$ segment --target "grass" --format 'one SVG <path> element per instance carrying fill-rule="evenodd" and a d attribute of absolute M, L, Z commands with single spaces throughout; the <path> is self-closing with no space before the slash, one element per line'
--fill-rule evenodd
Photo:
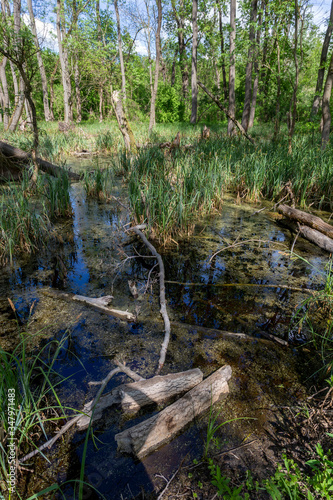
<path fill-rule="evenodd" d="M 93 170 L 88 171 L 88 170 L 85 171 L 83 180 L 86 193 L 88 197 L 109 201 L 112 195 L 112 190 L 114 183 L 114 169 L 110 167 L 108 168 L 100 168 L 97 157 L 95 160 L 95 164 Z"/>
<path fill-rule="evenodd" d="M 61 404 L 57 394 L 57 388 L 62 381 L 54 371 L 54 364 L 63 348 L 67 337 L 63 336 L 61 340 L 54 340 L 38 350 L 30 353 L 27 346 L 30 340 L 28 333 L 20 333 L 20 341 L 11 353 L 0 348 L 0 377 L 2 382 L 0 386 L 0 418 L 2 425 L 2 433 L 0 443 L 0 466 L 3 479 L 6 480 L 8 475 L 8 461 L 11 457 L 8 445 L 13 443 L 15 448 L 15 454 L 18 458 L 37 446 L 39 438 L 43 437 L 47 440 L 47 423 L 65 418 L 65 409 Z"/>
<path fill-rule="evenodd" d="M 37 212 L 36 207 L 36 203 L 33 203 L 31 198 L 25 189 L 25 182 L 24 179 L 21 186 L 11 182 L 1 188 L 0 195 L 0 225 L 1 229 L 0 240 L 0 265 L 4 266 L 8 263 L 13 264 L 14 257 L 18 252 L 31 253 L 43 245 L 48 233 L 48 218 L 46 209 L 43 202 Z"/>
<path fill-rule="evenodd" d="M 327 263 L 324 271 L 320 271 L 316 270 L 323 280 L 323 286 L 321 290 L 315 292 L 309 297 L 301 302 L 297 308 L 291 323 L 291 328 L 297 328 L 299 334 L 302 333 L 308 338 L 308 342 L 320 354 L 322 361 L 322 369 L 323 377 L 333 376 L 333 263 L 331 258 Z M 299 256 L 294 254 L 295 258 L 303 260 L 311 267 L 310 263 Z"/>
<path fill-rule="evenodd" d="M 67 173 L 65 171 L 60 177 L 53 177 L 46 175 L 38 178 L 38 182 L 35 190 L 30 191 L 28 175 L 24 175 L 21 183 L 7 182 L 0 187 L 0 267 L 8 264 L 13 265 L 16 255 L 33 253 L 45 245 L 50 235 L 50 221 L 62 217 L 72 217 L 72 210 L 69 191 L 70 185 Z"/>

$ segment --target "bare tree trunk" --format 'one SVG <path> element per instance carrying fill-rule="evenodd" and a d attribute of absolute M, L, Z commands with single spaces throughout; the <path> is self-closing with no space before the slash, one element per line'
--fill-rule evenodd
<path fill-rule="evenodd" d="M 3 116 L 4 130 L 7 130 L 9 124 L 10 104 L 7 79 L 5 69 L 7 61 L 7 57 L 3 57 L 3 58 L 0 64 L 0 78 L 2 86 L 3 92 Z"/>
<path fill-rule="evenodd" d="M 157 0 L 158 14 L 158 24 L 156 34 L 156 54 L 155 69 L 154 86 L 151 101 L 150 115 L 149 132 L 154 127 L 156 122 L 155 117 L 155 106 L 158 88 L 159 69 L 160 53 L 161 53 L 160 46 L 160 35 L 162 20 L 162 7 L 161 0 Z"/>
<path fill-rule="evenodd" d="M 295 17 L 295 22 L 294 45 L 294 52 L 295 74 L 295 79 L 292 100 L 290 104 L 289 118 L 288 143 L 288 153 L 291 154 L 292 150 L 292 140 L 294 133 L 296 121 L 297 107 L 297 96 L 299 77 L 299 66 L 297 53 L 298 43 L 298 38 L 299 16 L 299 11 L 298 0 L 295 0 L 295 9 L 294 13 Z"/>
<path fill-rule="evenodd" d="M 37 51 L 36 55 L 37 57 L 38 65 L 40 73 L 42 85 L 43 99 L 44 112 L 45 120 L 50 121 L 52 120 L 50 111 L 49 107 L 48 90 L 47 79 L 44 64 L 42 58 L 38 39 L 33 9 L 32 4 L 32 0 L 27 0 L 27 4 L 29 12 L 31 29 L 34 37 L 35 44 Z"/>
<path fill-rule="evenodd" d="M 114 0 L 114 5 L 116 16 L 117 24 L 118 44 L 118 48 L 121 71 L 122 87 L 122 94 L 123 108 L 127 109 L 126 108 L 126 89 L 125 70 L 123 57 L 121 32 L 120 19 L 118 7 L 118 1 Z"/>
<path fill-rule="evenodd" d="M 278 71 L 277 76 L 277 85 L 276 106 L 276 112 L 275 121 L 274 134 L 274 138 L 275 140 L 278 136 L 280 128 L 280 107 L 281 85 L 281 75 L 280 54 L 280 47 L 278 37 L 278 33 L 277 35 L 276 43 L 277 49 L 277 67 Z"/>
<path fill-rule="evenodd" d="M 262 11 L 260 8 L 258 19 L 258 27 L 256 39 L 256 52 L 254 64 L 254 78 L 252 94 L 252 99 L 249 119 L 248 128 L 249 129 L 253 128 L 255 113 L 259 83 L 259 53 L 261 33 L 262 17 Z M 262 0 L 262 4 L 263 2 L 265 0 Z"/>
<path fill-rule="evenodd" d="M 185 26 L 184 0 L 180 0 L 179 5 L 179 9 L 176 8 L 175 0 L 171 0 L 173 12 L 177 25 L 178 46 L 180 67 L 182 79 L 182 94 L 184 102 L 187 98 L 188 90 L 188 69 L 186 59 L 186 48 L 184 36 Z"/>
<path fill-rule="evenodd" d="M 244 108 L 243 107 L 242 124 L 244 131 L 248 129 L 251 105 L 252 83 L 252 77 L 253 59 L 255 52 L 255 26 L 257 15 L 257 0 L 252 0 L 251 5 L 250 25 L 249 38 L 249 42 L 248 59 L 246 67 L 245 89 Z"/>
<path fill-rule="evenodd" d="M 235 48 L 236 26 L 235 22 L 236 18 L 236 0 L 230 0 L 230 57 L 229 80 L 229 107 L 228 111 L 233 118 L 235 118 L 236 105 L 235 98 Z M 229 118 L 228 123 L 228 135 L 230 136 L 234 133 L 235 129 L 233 120 Z"/>
<path fill-rule="evenodd" d="M 221 5 L 222 4 L 218 3 L 219 21 L 220 40 L 221 48 L 221 59 L 222 73 L 223 89 L 224 97 L 224 101 L 227 102 L 228 96 L 228 92 L 226 76 L 225 54 L 224 41 L 223 29 L 222 20 L 222 10 Z"/>
<path fill-rule="evenodd" d="M 178 52 L 178 46 L 175 51 L 174 57 L 172 65 L 171 80 L 171 86 L 173 86 L 175 85 L 176 71 L 176 59 Z"/>
<path fill-rule="evenodd" d="M 99 121 L 100 123 L 103 122 L 103 86 L 100 86 L 99 91 Z"/>
<path fill-rule="evenodd" d="M 111 87 L 111 102 L 117 121 L 119 129 L 123 136 L 124 141 L 126 150 L 129 152 L 137 153 L 136 152 L 137 149 L 134 136 L 130 126 L 124 113 L 122 105 L 122 101 L 118 91 L 112 91 Z"/>
<path fill-rule="evenodd" d="M 59 63 L 59 59 L 57 59 L 56 63 L 50 78 L 50 114 L 52 122 L 54 119 L 54 113 L 53 109 L 54 101 L 54 88 L 53 86 L 55 77 L 58 67 Z"/>
<path fill-rule="evenodd" d="M 323 124 L 321 142 L 321 149 L 324 150 L 329 142 L 329 138 L 331 123 L 330 100 L 332 91 L 333 77 L 333 51 L 332 51 L 330 63 L 324 89 L 322 107 L 322 114 Z"/>
<path fill-rule="evenodd" d="M 192 0 L 192 25 L 193 29 L 192 48 L 192 64 L 191 79 L 192 101 L 192 106 L 190 123 L 195 125 L 197 118 L 198 95 L 197 78 L 197 57 L 198 35 L 197 13 L 198 11 L 198 0 Z"/>
<path fill-rule="evenodd" d="M 319 108 L 321 104 L 321 93 L 323 85 L 325 72 L 325 65 L 327 60 L 327 56 L 331 37 L 333 29 L 333 0 L 332 0 L 331 4 L 330 17 L 323 44 L 318 72 L 317 82 L 316 86 L 315 95 L 313 103 L 311 112 L 310 119 L 312 119 L 317 115 Z"/>
<path fill-rule="evenodd" d="M 75 73 L 74 78 L 75 82 L 76 98 L 76 106 L 77 114 L 76 123 L 80 123 L 82 119 L 82 105 L 81 101 L 80 82 L 80 76 L 78 64 L 78 59 L 76 55 L 75 58 Z"/>
<path fill-rule="evenodd" d="M 67 48 L 65 42 L 66 35 L 65 28 L 65 19 L 63 10 L 63 6 L 61 0 L 57 0 L 57 17 L 56 21 L 60 63 L 61 67 L 63 88 L 64 90 L 64 119 L 65 123 L 73 122 L 72 101 L 72 96 L 70 76 L 69 72 L 68 53 Z"/>

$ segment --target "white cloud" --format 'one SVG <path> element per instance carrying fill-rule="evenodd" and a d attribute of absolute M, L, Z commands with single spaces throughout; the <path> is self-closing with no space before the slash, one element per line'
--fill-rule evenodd
<path fill-rule="evenodd" d="M 56 31 L 51 23 L 40 21 L 39 19 L 35 19 L 38 40 L 41 48 L 48 48 L 56 52 L 58 51 L 58 48 Z M 28 14 L 23 14 L 22 17 L 23 22 L 28 26 L 30 26 L 30 18 Z"/>

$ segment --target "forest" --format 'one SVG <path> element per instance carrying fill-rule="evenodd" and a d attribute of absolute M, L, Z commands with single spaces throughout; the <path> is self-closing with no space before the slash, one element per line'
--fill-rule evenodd
<path fill-rule="evenodd" d="M 333 266 L 333 152 L 331 130 L 333 70 L 333 1 L 287 0 L 1 0 L 0 30 L 0 499 L 184 500 L 325 499 L 333 498 Z"/>

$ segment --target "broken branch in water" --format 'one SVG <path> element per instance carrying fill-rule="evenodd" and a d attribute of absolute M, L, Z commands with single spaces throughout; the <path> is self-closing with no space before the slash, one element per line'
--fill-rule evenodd
<path fill-rule="evenodd" d="M 160 271 L 159 273 L 160 291 L 160 312 L 164 320 L 165 332 L 164 340 L 161 347 L 159 363 L 158 368 L 156 374 L 160 373 L 160 372 L 163 367 L 170 338 L 170 334 L 171 328 L 166 306 L 165 291 L 165 275 L 164 264 L 161 255 L 157 252 L 155 248 L 148 240 L 144 234 L 141 230 L 146 228 L 147 226 L 144 224 L 129 228 L 127 231 L 132 231 L 136 233 L 142 240 L 156 258 L 158 262 Z"/>
<path fill-rule="evenodd" d="M 99 399 L 107 384 L 111 379 L 114 375 L 120 372 L 124 372 L 132 378 L 135 377 L 135 380 L 145 380 L 134 372 L 118 361 L 114 361 L 118 366 L 110 372 L 101 383 L 101 387 L 98 392 L 94 399 L 85 405 L 82 412 L 69 420 L 57 433 L 54 437 L 19 460 L 19 464 L 25 462 L 37 454 L 41 452 L 45 449 L 50 449 L 59 438 L 68 430 L 74 425 L 83 417 L 93 413 L 94 409 L 97 404 Z"/>

